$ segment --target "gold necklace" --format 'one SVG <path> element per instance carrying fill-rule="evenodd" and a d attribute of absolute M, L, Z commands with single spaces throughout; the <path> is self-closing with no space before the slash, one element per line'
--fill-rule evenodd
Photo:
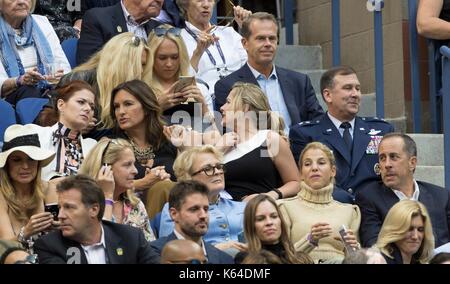
<path fill-rule="evenodd" d="M 130 143 L 132 146 L 135 157 L 138 162 L 142 165 L 148 164 L 147 163 L 148 161 L 153 159 L 155 158 L 155 154 L 154 153 L 153 148 L 151 145 L 147 147 L 143 148 L 138 147 L 135 143 L 131 137 L 130 139 Z"/>

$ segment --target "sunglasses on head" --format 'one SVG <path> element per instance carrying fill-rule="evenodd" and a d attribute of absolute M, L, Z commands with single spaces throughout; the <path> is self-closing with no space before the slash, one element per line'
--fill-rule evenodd
<path fill-rule="evenodd" d="M 168 34 L 170 34 L 176 36 L 180 36 L 181 32 L 181 30 L 180 28 L 172 27 L 168 28 L 162 27 L 156 27 L 154 30 L 155 35 L 159 37 L 164 36 Z"/>
<path fill-rule="evenodd" d="M 145 45 L 147 45 L 146 40 L 138 36 L 133 36 L 131 39 L 131 43 L 132 45 L 137 47 L 139 46 L 141 42 Z"/>

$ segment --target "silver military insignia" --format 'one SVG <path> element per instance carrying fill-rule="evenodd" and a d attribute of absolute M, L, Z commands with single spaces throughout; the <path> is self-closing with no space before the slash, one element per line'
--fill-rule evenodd
<path fill-rule="evenodd" d="M 374 171 L 376 175 L 380 175 L 381 173 L 379 162 L 378 164 L 377 162 L 374 166 Z"/>

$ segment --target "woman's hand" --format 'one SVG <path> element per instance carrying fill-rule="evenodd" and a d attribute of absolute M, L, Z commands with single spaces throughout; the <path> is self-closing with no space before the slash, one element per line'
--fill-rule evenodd
<path fill-rule="evenodd" d="M 360 244 L 358 242 L 356 237 L 354 233 L 351 229 L 347 229 L 343 240 L 347 245 L 351 246 L 354 250 L 356 250 L 360 248 Z M 335 237 L 335 239 L 342 241 L 342 239 L 339 237 Z"/>
<path fill-rule="evenodd" d="M 202 114 L 206 114 L 209 110 L 202 93 L 199 88 L 195 85 L 189 85 L 182 89 L 181 92 L 186 100 L 192 99 L 197 103 L 201 103 L 202 105 Z"/>
<path fill-rule="evenodd" d="M 230 241 L 228 242 L 218 243 L 214 245 L 216 248 L 223 251 L 232 248 L 234 248 L 240 251 L 247 251 L 248 247 L 247 244 L 245 244 L 238 242 L 234 241 Z"/>
<path fill-rule="evenodd" d="M 311 237 L 314 242 L 318 242 L 321 239 L 329 236 L 332 234 L 332 230 L 331 226 L 327 223 L 320 222 L 315 224 L 311 227 L 310 235 L 311 233 Z"/>
<path fill-rule="evenodd" d="M 147 168 L 145 174 L 145 176 L 141 179 L 135 181 L 135 189 L 138 190 L 143 190 L 148 189 L 154 185 L 156 183 L 163 180 L 169 180 L 171 175 L 167 173 L 164 166 L 157 166 L 151 169 Z"/>
<path fill-rule="evenodd" d="M 197 73 L 198 71 L 198 66 L 200 59 L 207 48 L 219 40 L 219 37 L 218 37 L 213 34 L 209 34 L 210 31 L 216 27 L 212 25 L 210 28 L 205 31 L 199 32 L 197 35 L 197 44 L 196 48 L 193 52 L 193 54 L 191 58 L 191 64 Z"/>
<path fill-rule="evenodd" d="M 98 174 L 96 179 L 97 183 L 103 191 L 106 199 L 113 199 L 114 192 L 115 188 L 115 183 L 113 173 L 111 166 L 107 165 L 108 166 L 104 165 L 105 166 L 102 166 Z"/>
<path fill-rule="evenodd" d="M 163 94 L 157 98 L 160 105 L 163 111 L 164 111 L 173 107 L 180 104 L 186 100 L 183 93 L 181 92 L 174 92 L 174 89 L 177 83 L 176 81 L 170 88 L 163 92 Z"/>
<path fill-rule="evenodd" d="M 234 13 L 234 19 L 240 28 L 242 27 L 242 24 L 244 20 L 252 14 L 252 12 L 243 8 L 240 6 L 235 6 L 233 7 Z"/>
<path fill-rule="evenodd" d="M 41 74 L 39 73 L 37 68 L 32 68 L 34 69 L 28 70 L 26 71 L 24 75 L 21 76 L 20 80 L 20 84 L 23 85 L 33 86 L 37 84 L 39 81 L 44 80 L 45 80 L 45 77 Z"/>
<path fill-rule="evenodd" d="M 184 150 L 187 147 L 198 146 L 202 146 L 203 137 L 202 133 L 195 131 L 190 128 L 185 127 L 181 125 L 172 125 L 168 127 L 165 125 L 163 132 L 167 138 L 176 147 L 180 150 Z"/>
<path fill-rule="evenodd" d="M 27 239 L 36 234 L 50 228 L 52 226 L 53 220 L 53 215 L 49 212 L 44 212 L 32 215 L 30 219 L 24 228 L 24 237 Z"/>
<path fill-rule="evenodd" d="M 239 136 L 237 133 L 233 132 L 229 132 L 222 135 L 222 136 L 214 145 L 216 148 L 224 153 L 226 153 L 233 149 L 235 147 L 236 147 L 239 142 Z"/>

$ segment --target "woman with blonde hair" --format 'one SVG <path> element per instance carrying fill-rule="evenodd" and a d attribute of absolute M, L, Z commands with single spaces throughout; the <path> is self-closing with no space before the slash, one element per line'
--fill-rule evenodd
<path fill-rule="evenodd" d="M 255 85 L 247 83 L 236 83 L 229 94 L 225 105 L 221 106 L 222 118 L 222 125 L 232 131 L 223 136 L 224 144 L 235 147 L 225 154 L 225 162 L 227 169 L 225 176 L 227 183 L 227 192 L 236 200 L 247 201 L 261 193 L 265 193 L 276 199 L 280 199 L 293 196 L 298 193 L 299 179 L 294 160 L 286 136 L 283 131 L 284 127 L 283 119 L 271 110 L 267 98 L 260 88 Z"/>
<path fill-rule="evenodd" d="M 434 244 L 434 238 L 429 214 L 425 206 L 420 201 L 406 200 L 402 200 L 394 205 L 389 211 L 384 221 L 377 240 L 376 246 L 380 249 L 388 264 L 426 264 L 433 254 Z"/>
<path fill-rule="evenodd" d="M 152 65 L 148 64 L 149 54 L 149 49 L 144 40 L 136 36 L 130 32 L 126 32 L 115 36 L 108 41 L 99 52 L 98 52 L 85 63 L 74 69 L 74 72 L 88 72 L 94 69 L 96 70 L 96 81 L 100 105 L 101 106 L 100 119 L 103 124 L 103 128 L 112 128 L 114 124 L 110 115 L 110 109 L 111 93 L 114 88 L 121 83 L 135 79 L 143 80 L 148 82 L 148 76 Z"/>
<path fill-rule="evenodd" d="M 43 232 L 51 229 L 53 225 L 58 225 L 54 221 L 52 214 L 48 212 L 44 212 L 44 203 L 56 203 L 56 193 L 47 187 L 49 185 L 41 180 L 41 171 L 42 167 L 50 163 L 54 157 L 55 153 L 51 151 L 41 148 L 38 136 L 38 128 L 31 124 L 23 126 L 21 125 L 13 125 L 7 128 L 5 132 L 5 141 L 1 150 L 0 157 L 0 239 L 15 241 L 22 243 L 23 246 L 31 250 L 33 241 Z"/>
<path fill-rule="evenodd" d="M 178 110 L 187 110 L 192 117 L 194 114 L 193 110 L 189 110 L 188 107 L 179 104 L 193 100 L 201 105 L 201 113 L 204 114 L 213 110 L 212 99 L 204 84 L 198 84 L 194 81 L 190 84 L 179 87 L 181 82 L 178 80 L 183 76 L 192 76 L 194 73 L 191 68 L 185 44 L 180 34 L 182 30 L 168 25 L 161 25 L 153 30 L 149 35 L 148 41 L 149 45 L 149 58 L 148 65 L 153 67 L 149 69 L 149 84 L 157 96 L 158 100 L 165 115 L 169 115 Z"/>
<path fill-rule="evenodd" d="M 104 138 L 93 148 L 88 158 L 86 158 L 80 170 L 80 174 L 85 174 L 95 178 L 105 194 L 105 210 L 103 219 L 114 222 L 129 225 L 135 227 L 140 228 L 149 242 L 156 239 L 150 227 L 149 219 L 144 205 L 140 199 L 134 194 L 134 177 L 137 173 L 137 169 L 134 165 L 135 159 L 132 146 L 125 139 L 114 139 Z"/>
<path fill-rule="evenodd" d="M 247 204 L 244 213 L 244 234 L 248 247 L 247 253 L 241 253 L 235 257 L 236 263 L 240 262 L 239 260 L 244 258 L 248 252 L 250 254 L 259 252 L 263 249 L 268 251 L 279 257 L 284 264 L 312 263 L 312 261 L 307 261 L 308 257 L 304 258 L 299 258 L 296 253 L 293 246 L 286 227 L 282 213 L 279 209 L 274 199 L 267 195 L 261 194 L 250 200 Z"/>
<path fill-rule="evenodd" d="M 296 197 L 280 201 L 279 206 L 287 226 L 287 231 L 294 244 L 296 251 L 302 251 L 307 253 L 317 262 L 341 263 L 347 250 L 353 250 L 359 248 L 357 238 L 361 216 L 359 208 L 354 205 L 344 204 L 334 200 L 332 196 L 334 188 L 334 180 L 336 173 L 336 162 L 332 152 L 327 146 L 319 142 L 312 142 L 307 145 L 300 155 L 299 168 L 301 179 L 299 192 Z M 346 229 L 344 240 L 341 239 L 339 232 L 344 225 Z"/>

